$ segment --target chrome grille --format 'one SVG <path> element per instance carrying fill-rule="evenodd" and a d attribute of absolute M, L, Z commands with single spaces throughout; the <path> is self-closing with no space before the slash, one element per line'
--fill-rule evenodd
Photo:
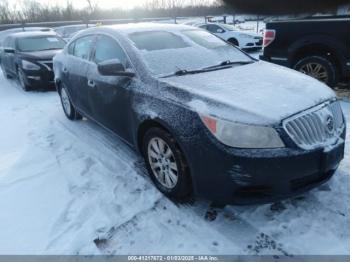
<path fill-rule="evenodd" d="M 340 104 L 337 100 L 336 102 L 328 102 L 315 107 L 300 114 L 294 116 L 284 121 L 283 126 L 285 130 L 294 142 L 301 148 L 308 150 L 324 146 L 335 144 L 339 139 L 345 127 L 342 110 Z"/>

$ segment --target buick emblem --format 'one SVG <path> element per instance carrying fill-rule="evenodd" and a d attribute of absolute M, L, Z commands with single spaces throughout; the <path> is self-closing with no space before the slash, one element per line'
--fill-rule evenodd
<path fill-rule="evenodd" d="M 333 116 L 328 116 L 326 119 L 326 125 L 327 131 L 331 134 L 333 134 L 335 129 L 334 123 L 334 119 Z"/>

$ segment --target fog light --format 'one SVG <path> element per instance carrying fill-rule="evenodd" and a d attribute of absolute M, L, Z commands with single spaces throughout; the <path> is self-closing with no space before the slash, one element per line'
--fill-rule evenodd
<path fill-rule="evenodd" d="M 37 80 L 41 80 L 41 77 L 39 76 L 27 76 L 28 79 Z"/>

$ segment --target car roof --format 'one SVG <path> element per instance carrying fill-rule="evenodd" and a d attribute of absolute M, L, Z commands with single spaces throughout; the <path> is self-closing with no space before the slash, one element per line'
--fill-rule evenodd
<path fill-rule="evenodd" d="M 130 23 L 126 24 L 122 24 L 106 26 L 102 26 L 99 28 L 107 28 L 124 33 L 142 32 L 147 31 L 153 31 L 157 30 L 168 31 L 179 31 L 187 29 L 193 29 L 193 27 L 187 25 L 179 24 L 175 24 L 155 23 Z"/>
<path fill-rule="evenodd" d="M 20 32 L 12 34 L 11 33 L 11 37 L 16 38 L 25 38 L 32 37 L 49 36 L 59 36 L 54 32 L 50 32 L 32 31 L 27 31 L 25 32 Z"/>
<path fill-rule="evenodd" d="M 77 24 L 73 25 L 69 25 L 56 27 L 55 30 L 59 29 L 72 28 L 81 28 L 89 26 L 87 27 L 93 27 L 97 25 L 93 24 L 87 24 L 89 25 L 83 24 Z"/>
<path fill-rule="evenodd" d="M 51 28 L 47 27 L 20 27 L 16 28 L 13 28 L 1 31 L 0 32 L 1 33 L 5 33 L 18 32 L 35 31 L 44 31 L 44 30 L 48 32 L 52 30 Z"/>

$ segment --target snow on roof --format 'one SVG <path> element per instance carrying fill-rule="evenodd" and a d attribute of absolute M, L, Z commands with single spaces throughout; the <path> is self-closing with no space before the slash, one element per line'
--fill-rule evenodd
<path fill-rule="evenodd" d="M 136 32 L 149 31 L 159 30 L 170 31 L 178 31 L 188 29 L 193 29 L 193 27 L 181 24 L 171 24 L 151 23 L 131 23 L 127 24 L 121 24 L 109 26 L 102 26 L 105 28 L 110 28 L 127 34 Z"/>
<path fill-rule="evenodd" d="M 12 34 L 10 35 L 16 38 L 24 38 L 29 37 L 46 36 L 54 36 L 58 35 L 54 32 L 50 31 L 41 32 L 43 31 L 28 31 L 24 32 L 20 32 Z"/>

